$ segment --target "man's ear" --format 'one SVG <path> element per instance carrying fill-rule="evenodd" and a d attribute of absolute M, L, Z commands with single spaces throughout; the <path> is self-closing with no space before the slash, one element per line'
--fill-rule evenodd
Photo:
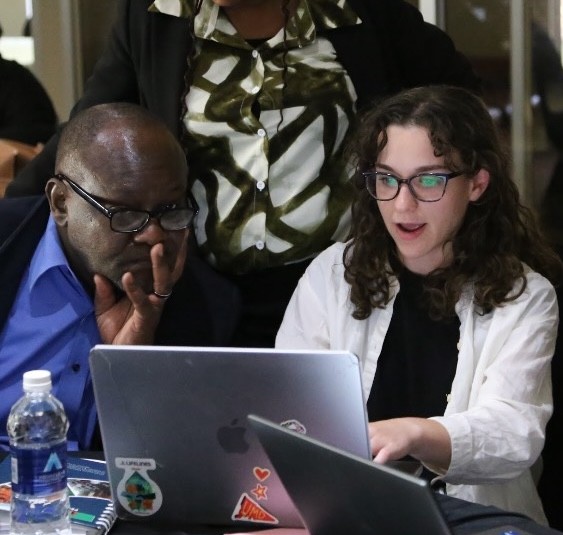
<path fill-rule="evenodd" d="M 57 225 L 62 226 L 66 225 L 67 217 L 67 205 L 66 201 L 67 189 L 66 185 L 60 180 L 53 178 L 48 180 L 45 189 L 45 193 L 47 197 L 52 215 Z"/>
<path fill-rule="evenodd" d="M 487 188 L 489 184 L 490 176 L 489 172 L 485 169 L 480 169 L 470 180 L 471 183 L 469 200 L 473 202 L 477 201 Z"/>

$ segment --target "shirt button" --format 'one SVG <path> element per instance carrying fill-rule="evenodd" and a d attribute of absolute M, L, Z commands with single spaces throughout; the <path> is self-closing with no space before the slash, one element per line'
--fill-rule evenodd
<path fill-rule="evenodd" d="M 262 137 L 262 138 L 266 136 L 266 133 L 264 129 L 259 129 L 257 132 L 258 136 Z"/>
<path fill-rule="evenodd" d="M 265 245 L 263 241 L 259 240 L 260 241 L 257 241 L 255 245 L 258 250 L 263 250 Z"/>
<path fill-rule="evenodd" d="M 258 190 L 262 191 L 265 187 L 265 182 L 261 180 L 259 181 L 258 181 L 256 185 Z"/>
<path fill-rule="evenodd" d="M 259 55 L 257 50 L 253 50 L 252 52 L 252 56 L 253 58 L 257 58 L 258 56 Z"/>
<path fill-rule="evenodd" d="M 76 363 L 72 364 L 71 368 L 73 372 L 77 373 L 79 372 L 81 367 L 79 363 Z"/>

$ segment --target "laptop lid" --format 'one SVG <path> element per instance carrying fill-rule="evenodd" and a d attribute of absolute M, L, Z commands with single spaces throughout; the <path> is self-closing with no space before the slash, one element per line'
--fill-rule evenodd
<path fill-rule="evenodd" d="M 288 430 L 260 417 L 249 415 L 248 420 L 268 455 L 275 469 L 300 512 L 304 523 L 311 535 L 372 535 L 376 533 L 388 535 L 451 535 L 451 532 L 437 503 L 433 492 L 426 481 L 403 472 L 348 453 L 309 437 Z"/>
<path fill-rule="evenodd" d="M 369 458 L 369 444 L 359 362 L 356 356 L 348 352 L 328 351 L 286 351 L 258 349 L 97 345 L 91 350 L 90 364 L 104 450 L 113 497 L 119 517 L 128 520 L 144 519 L 154 524 L 170 526 L 209 525 L 261 525 L 292 527 L 301 525 L 300 517 L 254 433 L 248 427 L 246 418 L 249 413 L 257 414 L 286 427 L 300 431 L 362 457 Z"/>

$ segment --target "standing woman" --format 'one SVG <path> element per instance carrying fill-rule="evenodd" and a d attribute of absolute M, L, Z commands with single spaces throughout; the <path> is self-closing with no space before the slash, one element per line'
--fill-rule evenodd
<path fill-rule="evenodd" d="M 377 105 L 363 117 L 351 149 L 358 168 L 350 241 L 331 246 L 314 260 L 297 286 L 277 336 L 276 347 L 348 349 L 358 355 L 363 365 L 363 378 L 368 410 L 371 449 L 376 461 L 383 463 L 409 455 L 421 461 L 427 470 L 445 480 L 449 495 L 526 514 L 540 522 L 547 523 L 530 470 L 543 448 L 546 424 L 552 412 L 550 365 L 557 333 L 558 307 L 553 285 L 561 274 L 561 263 L 541 234 L 532 213 L 519 202 L 518 191 L 509 174 L 509 163 L 487 109 L 480 99 L 463 89 L 445 86 L 409 89 Z"/>

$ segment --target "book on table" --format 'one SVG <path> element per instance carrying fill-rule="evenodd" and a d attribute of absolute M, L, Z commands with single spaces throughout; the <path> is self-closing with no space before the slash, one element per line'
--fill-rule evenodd
<path fill-rule="evenodd" d="M 97 460 L 75 457 L 67 457 L 67 482 L 71 512 L 72 535 L 103 535 L 109 531 L 116 519 L 105 462 Z M 8 454 L 0 463 L 0 534 L 10 533 L 11 470 L 11 459 Z"/>

